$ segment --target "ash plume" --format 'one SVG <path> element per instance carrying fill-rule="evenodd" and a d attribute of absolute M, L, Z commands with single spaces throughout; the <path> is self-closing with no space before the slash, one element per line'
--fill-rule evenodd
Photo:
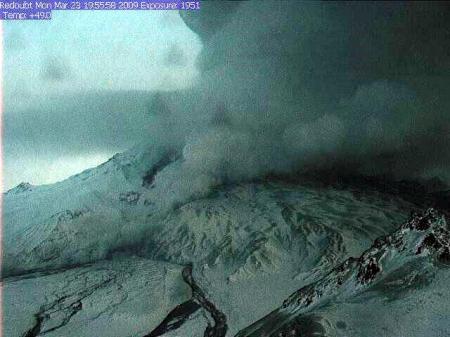
<path fill-rule="evenodd" d="M 448 164 L 450 160 L 449 83 L 450 73 L 449 20 L 448 5 L 433 3 L 346 3 L 279 1 L 247 1 L 231 6 L 221 20 L 214 22 L 213 17 L 222 15 L 227 6 L 207 3 L 205 13 L 184 13 L 183 18 L 203 39 L 203 48 L 197 63 L 202 72 L 197 86 L 189 91 L 163 95 L 164 114 L 154 111 L 154 126 L 150 138 L 162 146 L 181 154 L 182 159 L 160 171 L 154 178 L 154 189 L 165 196 L 163 203 L 170 205 L 207 193 L 211 187 L 229 182 L 237 182 L 273 174 L 295 174 L 307 170 L 340 168 L 357 174 L 390 176 L 394 179 L 409 179 L 437 177 L 449 183 Z"/>

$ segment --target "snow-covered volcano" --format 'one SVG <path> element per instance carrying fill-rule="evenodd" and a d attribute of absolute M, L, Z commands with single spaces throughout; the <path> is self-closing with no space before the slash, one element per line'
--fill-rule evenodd
<path fill-rule="evenodd" d="M 3 254 L 2 269 L 4 332 L 9 337 L 61 336 L 150 337 L 223 337 L 338 336 L 441 337 L 450 335 L 449 246 L 448 224 L 449 194 L 445 183 L 432 185 L 413 182 L 438 174 L 445 180 L 449 159 L 448 86 L 438 75 L 448 61 L 434 62 L 445 54 L 427 38 L 442 33 L 439 27 L 445 23 L 437 6 L 425 11 L 420 5 L 386 4 L 379 8 L 374 4 L 353 6 L 322 2 L 273 1 L 211 2 L 198 13 L 185 13 L 183 19 L 202 39 L 203 49 L 198 62 L 201 73 L 196 86 L 188 91 L 155 93 L 150 109 L 153 114 L 148 140 L 98 166 L 53 185 L 37 186 L 24 183 L 3 194 Z M 397 41 L 398 27 L 431 24 L 432 29 L 408 49 L 413 57 L 403 61 L 402 54 L 413 35 L 405 28 L 405 41 Z M 356 23 L 364 29 L 355 31 Z"/>
<path fill-rule="evenodd" d="M 54 185 L 42 186 L 21 185 L 4 194 L 4 238 L 3 281 L 5 328 L 9 336 L 38 336 L 44 334 L 54 336 L 144 336 L 154 329 L 173 308 L 189 299 L 190 290 L 181 278 L 181 268 L 192 263 L 194 279 L 209 299 L 226 317 L 229 336 L 250 325 L 280 305 L 291 293 L 308 284 L 314 284 L 351 256 L 358 256 L 371 245 L 374 240 L 393 231 L 408 219 L 411 213 L 436 200 L 422 191 L 402 198 L 400 184 L 384 188 L 379 184 L 364 182 L 349 184 L 341 181 L 325 183 L 306 176 L 294 182 L 275 178 L 217 187 L 206 196 L 162 212 L 153 205 L 158 191 L 147 184 L 150 173 L 178 164 L 176 158 L 162 160 L 148 145 L 142 145 L 122 154 L 117 155 L 104 164 Z M 434 336 L 445 336 L 450 327 L 443 318 L 448 311 L 449 295 L 445 280 L 450 276 L 444 263 L 428 264 L 425 269 L 415 262 L 400 258 L 386 275 L 387 285 L 369 287 L 372 291 L 343 296 L 338 288 L 325 307 L 331 316 L 324 316 L 320 305 L 309 311 L 299 326 L 333 335 L 345 336 L 351 330 L 353 335 L 380 328 L 376 320 L 392 309 L 392 319 L 404 314 L 407 320 L 417 315 L 424 315 L 435 331 Z M 186 317 L 178 330 L 168 331 L 167 336 L 194 336 L 202 334 L 207 324 L 199 309 Z M 344 317 L 366 302 L 377 308 L 375 313 L 366 308 L 367 314 L 373 315 L 372 325 L 364 325 L 360 319 Z M 427 232 L 416 232 L 408 245 L 408 253 L 427 236 Z M 383 318 L 387 336 L 402 336 L 403 332 L 394 333 L 394 321 Z M 402 310 L 402 303 L 415 303 L 425 297 L 428 305 Z M 421 336 L 423 330 L 409 329 L 407 336 Z M 443 219 L 433 230 L 448 230 Z M 444 299 L 439 303 L 431 303 L 438 295 Z M 333 312 L 338 304 L 346 310 Z M 382 309 L 385 302 L 389 309 Z"/>
<path fill-rule="evenodd" d="M 255 265 L 271 270 L 284 262 L 315 258 L 328 268 L 348 254 L 357 254 L 375 238 L 390 231 L 418 206 L 392 194 L 363 188 L 327 185 L 305 179 L 303 183 L 292 183 L 279 180 L 266 180 L 217 187 L 206 196 L 163 211 L 155 207 L 159 199 L 166 197 L 148 183 L 149 173 L 179 165 L 179 160 L 168 161 L 161 167 L 161 159 L 151 146 L 141 145 L 125 153 L 116 155 L 104 164 L 52 185 L 34 186 L 22 184 L 4 194 L 4 252 L 3 275 L 9 275 L 37 269 L 67 267 L 110 257 L 116 253 L 135 253 L 177 263 L 200 262 L 210 264 L 224 264 L 235 269 L 232 277 L 244 277 Z"/>

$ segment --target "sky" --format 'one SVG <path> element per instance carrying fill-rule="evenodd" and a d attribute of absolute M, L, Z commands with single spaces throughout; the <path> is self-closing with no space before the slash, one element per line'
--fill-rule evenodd
<path fill-rule="evenodd" d="M 201 41 L 184 23 L 176 11 L 54 11 L 52 21 L 12 21 L 4 22 L 4 144 L 4 170 L 3 185 L 6 190 L 22 182 L 34 184 L 46 184 L 61 180 L 84 169 L 98 165 L 113 155 L 139 142 L 145 136 L 149 121 L 148 101 L 155 91 L 175 91 L 193 85 L 197 77 L 195 59 L 201 48 Z"/>

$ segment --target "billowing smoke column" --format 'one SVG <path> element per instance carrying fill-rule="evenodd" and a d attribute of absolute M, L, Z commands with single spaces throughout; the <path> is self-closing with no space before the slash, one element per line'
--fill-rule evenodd
<path fill-rule="evenodd" d="M 202 73 L 197 86 L 188 92 L 159 96 L 152 139 L 182 158 L 158 173 L 154 181 L 154 189 L 168 196 L 166 202 L 172 204 L 206 193 L 212 186 L 227 182 L 241 181 L 269 174 L 292 174 L 305 170 L 341 168 L 347 172 L 392 175 L 395 179 L 438 176 L 449 182 L 448 165 L 450 161 L 449 83 L 450 65 L 450 23 L 448 6 L 432 3 L 354 3 L 275 1 L 214 2 L 203 2 L 203 9 L 197 13 L 183 13 L 183 19 L 202 39 L 204 46 L 198 62 Z"/>

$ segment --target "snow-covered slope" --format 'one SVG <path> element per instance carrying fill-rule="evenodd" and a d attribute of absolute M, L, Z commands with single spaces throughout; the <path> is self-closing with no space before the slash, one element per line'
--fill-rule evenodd
<path fill-rule="evenodd" d="M 4 275 L 16 272 L 43 267 L 60 267 L 66 265 L 72 265 L 104 258 L 110 250 L 126 244 L 128 239 L 141 230 L 140 225 L 148 212 L 148 207 L 143 207 L 144 202 L 140 198 L 143 188 L 143 179 L 148 169 L 160 159 L 161 153 L 153 147 L 141 145 L 123 154 L 118 154 L 105 163 L 96 168 L 88 170 L 56 184 L 39 186 L 34 186 L 24 183 L 3 194 L 3 236 L 4 258 L 2 267 Z"/>
<path fill-rule="evenodd" d="M 205 295 L 226 317 L 230 336 L 249 326 L 281 304 L 282 300 L 301 287 L 321 280 L 328 272 L 351 256 L 358 256 L 371 245 L 372 241 L 391 232 L 407 219 L 412 210 L 417 210 L 419 195 L 402 198 L 400 193 L 389 193 L 360 182 L 353 185 L 320 183 L 311 178 L 298 179 L 295 183 L 276 179 L 271 179 L 217 187 L 207 195 L 166 210 L 155 207 L 158 198 L 164 197 L 152 181 L 152 174 L 180 163 L 178 156 L 169 156 L 144 145 L 114 157 L 105 164 L 56 184 L 47 186 L 31 186 L 24 184 L 4 194 L 4 311 L 11 337 L 22 335 L 26 331 L 31 332 L 41 318 L 40 331 L 60 336 L 66 325 L 75 336 L 144 336 L 157 326 L 169 311 L 189 298 L 189 291 L 176 292 L 166 306 L 160 292 L 175 281 L 164 276 L 167 268 L 175 270 L 172 277 L 181 285 L 181 265 L 193 264 L 193 275 Z M 442 287 L 447 277 L 446 269 L 431 267 L 423 292 L 412 295 L 431 298 L 438 293 L 448 296 L 448 289 Z M 167 336 L 195 336 L 203 333 L 206 323 L 202 315 L 194 314 L 178 330 L 167 332 Z M 420 267 L 401 259 L 397 268 L 405 280 L 420 278 Z M 129 307 L 118 299 L 147 291 L 149 296 L 139 297 L 136 311 L 129 312 Z M 341 320 L 350 325 L 349 321 L 334 313 L 326 319 L 335 329 Z M 437 327 L 436 337 L 448 328 L 439 317 L 430 319 Z M 119 279 L 117 286 L 97 286 L 113 276 Z M 438 282 L 440 289 L 428 294 L 432 282 Z M 356 331 L 365 327 L 358 321 L 353 321 L 352 328 Z M 369 298 L 382 307 L 382 295 Z M 395 278 L 388 286 L 404 288 Z M 126 317 L 111 314 L 116 310 L 127 312 Z M 399 303 L 392 301 L 393 311 L 398 313 Z M 434 312 L 442 312 L 446 307 L 433 307 Z M 345 302 L 349 313 L 353 308 L 349 302 Z M 28 336 L 38 336 L 37 330 Z M 305 324 L 318 324 L 307 320 Z M 140 258 L 129 259 L 137 254 Z"/>
<path fill-rule="evenodd" d="M 450 232 L 444 217 L 431 209 L 421 216 L 415 216 L 392 234 L 378 238 L 371 247 L 358 258 L 350 258 L 330 271 L 325 277 L 298 290 L 286 299 L 281 307 L 239 333 L 236 337 L 285 336 L 302 334 L 309 323 L 311 336 L 346 335 L 347 331 L 338 333 L 333 329 L 347 327 L 346 318 L 338 324 L 336 317 L 346 317 L 336 309 L 343 303 L 347 311 L 358 312 L 360 307 L 371 306 L 370 311 L 375 320 L 367 320 L 364 324 L 358 319 L 350 320 L 350 329 L 361 335 L 372 335 L 377 332 L 390 336 L 421 336 L 425 334 L 436 336 L 447 336 L 450 332 L 450 324 L 447 317 L 450 312 L 450 293 L 445 285 L 450 279 L 450 274 L 447 268 L 450 262 Z M 409 306 L 400 307 L 396 301 L 404 300 Z M 429 321 L 425 323 L 417 320 L 420 317 Z M 321 319 L 329 324 L 319 323 Z M 329 323 L 330 318 L 335 324 Z M 409 321 L 413 317 L 417 318 Z"/>
<path fill-rule="evenodd" d="M 200 262 L 210 264 L 225 264 L 230 271 L 230 280 L 250 276 L 255 268 L 275 271 L 283 263 L 306 260 L 298 272 L 304 272 L 314 267 L 328 267 L 350 254 L 358 253 L 376 237 L 391 229 L 392 224 L 402 221 L 414 206 L 398 197 L 360 190 L 344 190 L 332 186 L 318 187 L 311 184 L 293 184 L 278 182 L 250 183 L 221 188 L 198 200 L 194 200 L 176 208 L 162 211 L 156 205 L 172 191 L 161 196 L 161 190 L 147 183 L 158 169 L 169 169 L 181 160 L 165 156 L 143 145 L 125 153 L 117 155 L 104 164 L 56 184 L 44 186 L 31 186 L 23 184 L 4 194 L 4 252 L 3 271 L 4 275 L 40 268 L 55 268 L 100 260 L 116 252 L 131 250 L 135 253 L 179 263 Z"/>
<path fill-rule="evenodd" d="M 109 258 L 114 260 L 119 256 L 136 254 L 153 260 L 181 264 L 193 263 L 195 277 L 211 299 L 227 316 L 230 326 L 229 333 L 235 333 L 279 305 L 280 300 L 301 286 L 321 278 L 329 270 L 350 256 L 356 256 L 369 247 L 374 239 L 391 231 L 407 218 L 416 205 L 397 196 L 362 187 L 346 187 L 322 184 L 307 180 L 295 183 L 272 180 L 218 187 L 206 197 L 191 201 L 165 212 L 159 212 L 152 201 L 158 198 L 157 189 L 152 188 L 150 175 L 158 170 L 177 163 L 178 159 L 152 155 L 152 148 L 138 147 L 123 154 L 117 155 L 103 165 L 54 185 L 44 186 L 22 185 L 6 193 L 4 197 L 4 276 L 35 270 L 56 270 L 53 275 L 56 284 L 71 284 L 69 274 L 57 270 Z M 23 305 L 12 298 L 29 287 L 35 288 L 34 283 L 29 285 L 8 279 L 7 284 L 17 284 L 18 288 L 10 287 L 11 298 L 5 306 Z M 42 301 L 31 297 L 36 309 Z M 47 282 L 34 276 L 30 282 Z M 193 329 L 203 329 L 203 324 L 193 324 Z M 130 278 L 134 278 L 137 271 L 131 267 Z M 160 310 L 157 315 L 164 316 L 168 310 Z M 165 281 L 161 279 L 158 286 L 164 287 Z M 112 290 L 119 297 L 123 291 Z M 173 303 L 183 302 L 181 297 Z"/>
<path fill-rule="evenodd" d="M 137 258 L 127 258 L 114 261 L 107 261 L 72 269 L 28 274 L 18 277 L 5 279 L 2 283 L 3 303 L 3 321 L 2 328 L 3 336 L 12 337 L 33 337 L 42 335 L 56 337 L 106 336 L 110 337 L 143 336 L 162 320 L 167 312 L 180 301 L 190 297 L 190 290 L 182 280 L 180 266 Z"/>
<path fill-rule="evenodd" d="M 212 277 L 213 271 L 209 270 L 203 276 L 208 275 L 208 280 L 202 279 L 204 288 L 208 289 L 208 296 L 223 313 L 228 328 L 226 336 L 246 337 L 329 336 L 437 336 L 448 336 L 450 325 L 447 318 L 450 311 L 450 293 L 448 289 L 450 253 L 450 231 L 443 215 L 431 209 L 423 215 L 415 215 L 391 234 L 381 236 L 357 258 L 351 257 L 335 267 L 327 270 L 321 269 L 322 275 L 316 281 L 306 282 L 293 279 L 281 271 L 272 276 L 262 273 L 255 274 L 253 279 L 239 280 L 228 284 Z M 200 336 L 207 323 L 201 315 L 184 322 L 174 331 L 169 330 L 164 334 L 154 334 L 149 336 Z M 209 336 L 219 337 L 226 335 L 217 331 Z M 265 317 L 261 319 L 254 319 L 260 313 Z M 282 297 L 288 298 L 282 303 Z"/>

